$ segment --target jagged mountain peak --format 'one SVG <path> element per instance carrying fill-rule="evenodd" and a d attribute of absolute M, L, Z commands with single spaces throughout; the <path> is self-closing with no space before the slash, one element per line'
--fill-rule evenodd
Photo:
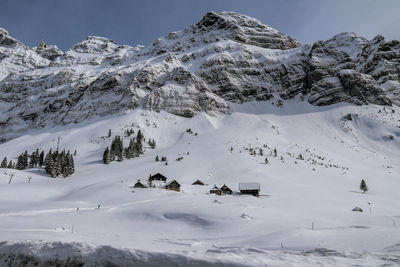
<path fill-rule="evenodd" d="M 22 43 L 21 43 L 9 35 L 8 31 L 3 28 L 0 27 L 0 46 L 6 47 L 10 47 L 18 45 L 22 45 Z"/>
<path fill-rule="evenodd" d="M 276 30 L 267 26 L 262 24 L 259 20 L 235 12 L 229 11 L 224 11 L 220 13 L 215 12 L 211 11 L 201 18 L 201 19 L 196 25 L 200 27 L 205 27 L 211 29 L 211 28 L 218 29 L 222 29 L 237 26 L 259 28 L 268 28 L 272 30 L 277 31 Z"/>
<path fill-rule="evenodd" d="M 289 49 L 298 47 L 302 45 L 290 36 L 285 36 L 275 29 L 269 26 L 262 24 L 259 20 L 237 13 L 229 11 L 225 11 L 220 13 L 213 12 L 209 12 L 196 24 L 193 26 L 203 31 L 225 31 L 225 37 L 234 41 L 261 47 L 275 49 Z"/>
<path fill-rule="evenodd" d="M 104 37 L 94 36 L 88 36 L 87 39 L 80 42 L 73 47 L 72 50 L 76 52 L 83 53 L 93 53 L 97 54 L 114 52 L 119 46 L 116 42 L 110 39 Z"/>
<path fill-rule="evenodd" d="M 233 12 L 223 12 L 219 13 L 213 12 L 209 12 L 201 18 L 198 22 L 179 32 L 172 32 L 165 37 L 157 39 L 153 44 L 142 52 L 142 55 L 159 55 L 168 52 L 180 53 L 203 47 L 206 45 L 217 43 L 223 41 L 228 41 L 240 44 L 244 44 L 264 48 L 285 50 L 299 47 L 302 45 L 290 36 L 286 36 L 269 26 L 263 24 L 259 21 L 253 18 Z"/>
<path fill-rule="evenodd" d="M 327 40 L 326 43 L 332 45 L 336 46 L 338 49 L 344 52 L 349 55 L 353 59 L 357 57 L 357 56 L 368 43 L 367 39 L 353 32 L 342 32 Z"/>

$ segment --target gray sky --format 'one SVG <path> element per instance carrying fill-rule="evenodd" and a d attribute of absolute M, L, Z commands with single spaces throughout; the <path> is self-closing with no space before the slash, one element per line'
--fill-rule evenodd
<path fill-rule="evenodd" d="M 208 11 L 235 11 L 255 18 L 298 40 L 302 43 L 311 43 L 317 40 L 325 40 L 340 32 L 351 31 L 370 39 L 379 33 L 385 36 L 387 40 L 400 39 L 400 0 L 294 0 L 290 1 L 278 0 L 167 0 L 56 0 L 0 0 L 0 27 L 7 29 L 12 36 L 29 46 L 33 46 L 40 43 L 42 32 L 44 32 L 46 44 L 55 44 L 64 51 L 70 48 L 76 43 L 85 39 L 89 35 L 94 35 L 107 37 L 116 41 L 120 44 L 136 45 L 137 44 L 148 45 L 156 39 L 173 31 L 181 30 L 196 22 Z"/>

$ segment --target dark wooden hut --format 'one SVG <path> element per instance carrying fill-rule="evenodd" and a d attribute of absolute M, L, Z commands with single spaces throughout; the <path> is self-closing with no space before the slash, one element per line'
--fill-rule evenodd
<path fill-rule="evenodd" d="M 153 175 L 150 175 L 149 180 L 152 181 L 161 181 L 166 182 L 167 179 L 168 178 L 163 175 L 159 173 L 157 173 Z"/>
<path fill-rule="evenodd" d="M 200 185 L 204 186 L 204 183 L 202 181 L 198 180 L 197 180 L 191 185 Z"/>
<path fill-rule="evenodd" d="M 239 190 L 241 194 L 245 194 L 252 195 L 257 197 L 259 196 L 260 188 L 260 184 L 258 183 L 239 183 Z"/>
<path fill-rule="evenodd" d="M 210 190 L 210 194 L 214 194 L 221 195 L 221 191 L 216 185 Z"/>
<path fill-rule="evenodd" d="M 180 189 L 181 185 L 175 180 L 172 181 L 166 184 L 165 188 L 168 190 L 171 190 L 175 191 L 180 192 Z"/>
<path fill-rule="evenodd" d="M 134 188 L 146 188 L 148 187 L 139 180 L 135 183 Z"/>
<path fill-rule="evenodd" d="M 224 184 L 220 189 L 222 194 L 232 194 L 233 192 L 229 187 Z"/>

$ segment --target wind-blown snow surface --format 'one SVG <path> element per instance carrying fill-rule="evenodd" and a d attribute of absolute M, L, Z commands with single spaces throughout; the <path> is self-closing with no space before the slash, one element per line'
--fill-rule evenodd
<path fill-rule="evenodd" d="M 100 245 L 149 253 L 149 260 L 163 253 L 170 255 L 171 264 L 184 264 L 187 259 L 199 260 L 198 265 L 217 263 L 252 265 L 307 266 L 311 264 L 338 265 L 361 265 L 400 264 L 400 205 L 399 200 L 400 176 L 400 111 L 399 107 L 361 106 L 342 104 L 318 107 L 296 100 L 290 100 L 279 107 L 270 102 L 253 102 L 241 105 L 232 104 L 232 114 L 213 117 L 203 113 L 189 119 L 163 112 L 159 113 L 138 109 L 104 118 L 58 128 L 47 128 L 31 132 L 0 145 L 0 157 L 15 158 L 26 149 L 30 152 L 38 147 L 47 150 L 56 147 L 57 137 L 61 138 L 60 147 L 78 151 L 75 158 L 76 172 L 72 177 L 55 179 L 48 177 L 41 168 L 23 171 L 0 169 L 0 240 L 19 242 L 31 240 L 38 246 L 46 246 L 41 241 L 81 242 L 91 244 L 90 255 Z M 106 137 L 109 127 L 116 136 L 133 127 L 143 131 L 146 138 L 154 138 L 157 143 L 156 149 L 146 148 L 144 155 L 139 158 L 104 165 L 101 159 L 105 147 L 110 145 L 111 139 Z M 167 175 L 168 180 L 175 179 L 182 184 L 181 192 L 167 191 L 161 188 L 130 188 L 140 178 L 144 183 L 149 175 L 157 172 Z M 261 186 L 261 197 L 246 196 L 237 194 L 221 196 L 207 194 L 212 187 L 226 185 L 236 192 L 240 182 L 258 182 Z M 362 178 L 366 181 L 369 191 L 363 195 L 358 188 Z M 6 255 L 14 243 L 0 244 L 1 255 Z M 156 155 L 168 157 L 168 165 L 154 160 Z M 203 187 L 190 185 L 198 179 L 207 184 Z M 250 155 L 248 148 L 256 148 L 257 156 Z M 365 212 L 351 212 L 355 206 L 361 207 Z M 174 261 L 177 254 L 188 258 Z M 16 174 L 9 185 L 10 173 Z M 192 128 L 193 134 L 186 133 L 187 128 Z M 274 147 L 277 151 L 277 158 L 272 154 Z M 258 155 L 261 146 L 264 156 Z M 343 118 L 350 113 L 351 120 Z"/>

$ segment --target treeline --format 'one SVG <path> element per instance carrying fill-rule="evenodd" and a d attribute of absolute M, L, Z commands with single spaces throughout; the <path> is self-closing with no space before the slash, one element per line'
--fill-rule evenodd
<path fill-rule="evenodd" d="M 46 172 L 54 178 L 60 176 L 67 177 L 73 174 L 75 170 L 74 163 L 73 155 L 68 151 L 66 153 L 64 149 L 61 153 L 57 150 L 53 153 L 51 148 L 45 156 L 45 151 L 41 151 L 37 148 L 36 150 L 29 155 L 27 151 L 20 154 L 17 159 L 16 163 L 13 163 L 11 159 L 8 163 L 7 157 L 4 158 L 0 165 L 1 168 L 9 168 L 13 169 L 22 170 L 29 168 L 33 168 L 44 167 Z M 74 153 L 76 156 L 76 151 Z"/>
<path fill-rule="evenodd" d="M 108 164 L 112 161 L 123 161 L 124 158 L 129 159 L 133 158 L 138 157 L 144 152 L 143 148 L 144 136 L 140 130 L 139 130 L 136 136 L 130 140 L 129 145 L 124 148 L 122 138 L 119 136 L 115 136 L 112 141 L 111 146 L 106 148 L 103 154 L 103 163 Z M 155 139 L 149 139 L 148 143 L 150 147 L 154 149 L 156 145 Z"/>

